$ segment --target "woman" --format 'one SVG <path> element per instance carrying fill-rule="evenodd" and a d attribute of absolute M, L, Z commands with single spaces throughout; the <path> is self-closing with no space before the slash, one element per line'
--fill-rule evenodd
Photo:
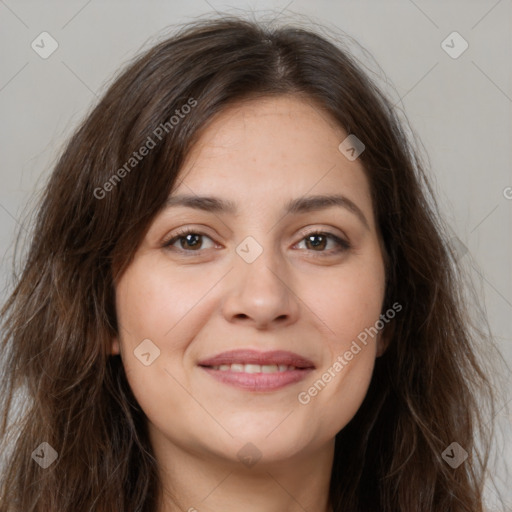
<path fill-rule="evenodd" d="M 6 364 L 4 434 L 16 390 L 24 391 L 26 407 L 12 427 L 0 511 L 229 511 L 478 511 L 483 510 L 482 495 L 490 439 L 484 410 L 476 408 L 482 396 L 492 412 L 492 390 L 475 352 L 474 333 L 466 316 L 457 269 L 424 172 L 388 100 L 347 53 L 311 31 L 291 27 L 274 29 L 234 17 L 194 23 L 148 51 L 119 76 L 67 145 L 48 183 L 22 276 L 3 310 Z"/>

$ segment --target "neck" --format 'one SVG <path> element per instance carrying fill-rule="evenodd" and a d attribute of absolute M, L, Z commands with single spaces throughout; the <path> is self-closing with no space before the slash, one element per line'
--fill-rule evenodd
<path fill-rule="evenodd" d="M 162 447 L 157 439 L 152 442 L 160 470 L 161 492 L 157 512 L 215 512 L 221 510 L 225 512 L 244 510 L 244 512 L 302 512 L 306 510 L 313 512 L 332 512 L 329 500 L 329 488 L 334 450 L 334 443 L 329 444 L 314 452 L 298 454 L 285 461 L 264 462 L 263 458 L 250 468 L 237 461 L 227 460 L 204 454 L 193 454 L 167 442 Z"/>

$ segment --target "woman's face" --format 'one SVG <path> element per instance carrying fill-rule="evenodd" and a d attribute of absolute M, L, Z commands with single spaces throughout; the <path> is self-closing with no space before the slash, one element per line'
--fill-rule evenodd
<path fill-rule="evenodd" d="M 364 334 L 379 321 L 385 290 L 385 274 L 382 249 L 374 220 L 369 185 L 359 159 L 350 160 L 337 148 L 347 135 L 324 113 L 298 98 L 284 96 L 234 105 L 221 112 L 205 130 L 186 161 L 167 207 L 155 218 L 133 260 L 117 284 L 116 295 L 120 337 L 113 342 L 113 354 L 120 350 L 130 387 L 148 419 L 152 442 L 177 450 L 234 460 L 246 455 L 269 462 L 285 459 L 327 446 L 359 409 L 368 388 L 376 358 L 383 349 L 382 331 L 372 337 Z M 337 196 L 338 200 L 329 202 L 317 198 Z M 192 233 L 177 237 L 184 228 Z"/>

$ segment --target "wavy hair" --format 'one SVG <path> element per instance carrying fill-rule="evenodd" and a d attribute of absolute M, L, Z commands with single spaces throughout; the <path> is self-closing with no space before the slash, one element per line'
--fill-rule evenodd
<path fill-rule="evenodd" d="M 369 391 L 355 417 L 337 434 L 329 497 L 336 512 L 481 512 L 492 430 L 485 412 L 493 413 L 493 389 L 477 350 L 482 333 L 472 324 L 457 255 L 453 251 L 423 163 L 392 102 L 344 45 L 308 28 L 290 25 L 275 26 L 233 16 L 190 22 L 137 57 L 119 74 L 67 143 L 46 184 L 22 270 L 2 310 L 2 348 L 5 362 L 1 398 L 5 463 L 0 494 L 0 512 L 154 512 L 161 491 L 156 462 L 147 434 L 145 416 L 129 388 L 120 357 L 110 355 L 110 344 L 118 329 L 114 296 L 115 286 L 175 183 L 187 153 L 214 115 L 233 102 L 278 95 L 296 95 L 328 113 L 347 131 L 362 140 L 367 148 L 359 157 L 369 181 L 376 218 L 388 255 L 384 312 L 397 300 L 405 308 L 386 328 L 391 340 L 386 353 L 377 359 Z M 32 460 L 33 451 L 44 441 L 56 449 L 59 459 L 45 470 Z M 468 454 L 468 459 L 455 470 L 443 460 L 442 453 L 455 440 Z M 129 160 L 149 139 L 156 145 L 132 167 Z M 174 126 L 169 120 L 194 100 L 193 109 Z"/>

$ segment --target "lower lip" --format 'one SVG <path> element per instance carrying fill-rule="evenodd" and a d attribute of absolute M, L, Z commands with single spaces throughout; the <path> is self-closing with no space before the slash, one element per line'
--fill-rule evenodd
<path fill-rule="evenodd" d="M 303 380 L 312 370 L 312 368 L 303 369 L 289 370 L 283 372 L 265 373 L 251 373 L 216 370 L 208 367 L 201 367 L 206 372 L 219 381 L 229 385 L 251 391 L 273 391 Z"/>

